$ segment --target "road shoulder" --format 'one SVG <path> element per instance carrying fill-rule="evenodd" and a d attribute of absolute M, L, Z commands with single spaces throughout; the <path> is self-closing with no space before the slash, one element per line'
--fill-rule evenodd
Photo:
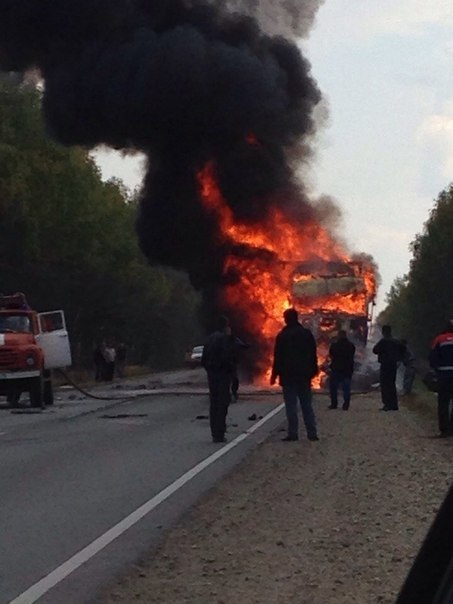
<path fill-rule="evenodd" d="M 326 397 L 317 397 L 316 406 L 320 428 L 321 442 L 313 443 L 303 440 L 296 443 L 282 443 L 277 431 L 172 529 L 157 550 L 126 574 L 117 584 L 108 587 L 100 600 L 105 604 L 120 602 L 270 602 L 282 601 L 312 604 L 393 603 L 415 555 L 451 481 L 451 455 L 453 439 L 435 440 L 435 423 L 404 408 L 399 413 L 381 413 L 377 394 L 356 396 L 349 411 L 327 411 Z"/>

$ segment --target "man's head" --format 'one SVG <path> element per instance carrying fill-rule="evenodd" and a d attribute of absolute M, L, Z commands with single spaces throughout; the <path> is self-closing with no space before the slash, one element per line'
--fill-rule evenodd
<path fill-rule="evenodd" d="M 286 325 L 293 325 L 297 323 L 298 321 L 298 315 L 297 311 L 293 308 L 289 308 L 284 311 L 283 316 Z"/>
<path fill-rule="evenodd" d="M 338 333 L 338 339 L 345 339 L 347 338 L 347 334 L 345 330 L 339 330 Z"/>
<path fill-rule="evenodd" d="M 383 325 L 382 328 L 382 335 L 385 337 L 390 337 L 392 336 L 392 332 L 391 327 L 390 325 Z"/>
<path fill-rule="evenodd" d="M 222 315 L 220 316 L 219 316 L 216 322 L 216 329 L 217 331 L 226 332 L 229 327 L 229 320 L 226 316 Z"/>

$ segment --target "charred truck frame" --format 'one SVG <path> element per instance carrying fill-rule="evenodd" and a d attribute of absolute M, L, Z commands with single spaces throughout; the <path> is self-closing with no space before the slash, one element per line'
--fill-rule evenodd
<path fill-rule="evenodd" d="M 350 340 L 359 348 L 364 348 L 367 342 L 369 325 L 372 319 L 372 313 L 375 302 L 374 297 L 370 297 L 363 263 L 359 261 L 349 261 L 324 262 L 321 266 L 314 268 L 312 263 L 303 263 L 296 264 L 293 276 L 291 296 L 291 301 L 294 307 L 298 310 L 301 322 L 312 331 L 316 339 L 321 356 L 326 356 L 331 342 L 341 328 L 345 330 Z"/>

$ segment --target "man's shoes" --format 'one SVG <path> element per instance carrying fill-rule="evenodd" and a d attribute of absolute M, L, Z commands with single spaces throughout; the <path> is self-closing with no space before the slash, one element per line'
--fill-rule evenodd
<path fill-rule="evenodd" d="M 343 405 L 342 408 L 345 412 L 346 411 L 349 409 L 349 405 Z"/>
<path fill-rule="evenodd" d="M 226 443 L 227 441 L 228 440 L 224 437 L 220 437 L 222 438 L 213 438 L 212 441 L 214 443 Z"/>
<path fill-rule="evenodd" d="M 319 441 L 319 437 L 316 435 L 310 435 L 312 436 L 308 436 L 308 440 L 311 441 Z"/>
<path fill-rule="evenodd" d="M 328 409 L 333 410 L 333 409 L 337 409 L 338 407 L 331 404 L 331 405 L 328 406 Z"/>
<path fill-rule="evenodd" d="M 285 442 L 298 441 L 298 437 L 296 436 L 285 436 L 287 437 L 281 438 L 282 442 Z"/>

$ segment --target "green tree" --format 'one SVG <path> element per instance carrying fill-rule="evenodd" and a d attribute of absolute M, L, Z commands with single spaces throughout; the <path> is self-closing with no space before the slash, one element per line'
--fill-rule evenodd
<path fill-rule="evenodd" d="M 90 363 L 93 346 L 102 337 L 111 336 L 124 340 L 133 346 L 137 360 L 161 368 L 176 366 L 182 362 L 184 350 L 198 340 L 200 329 L 196 320 L 199 297 L 190 286 L 186 276 L 160 267 L 148 267 L 139 250 L 134 230 L 136 199 L 130 198 L 120 180 L 103 182 L 95 162 L 84 148 L 63 148 L 48 137 L 42 125 L 40 109 L 41 100 L 39 91 L 27 85 L 17 86 L 17 81 L 4 77 L 0 81 L 0 292 L 25 291 L 32 305 L 39 310 L 64 309 L 67 319 L 76 359 Z"/>
<path fill-rule="evenodd" d="M 416 236 L 411 245 L 412 257 L 408 275 L 395 281 L 387 297 L 387 306 L 382 317 L 392 324 L 398 327 L 399 331 L 411 340 L 419 354 L 425 355 L 434 335 L 440 331 L 449 319 L 453 318 L 453 184 L 441 192 L 436 201 L 422 232 Z"/>

